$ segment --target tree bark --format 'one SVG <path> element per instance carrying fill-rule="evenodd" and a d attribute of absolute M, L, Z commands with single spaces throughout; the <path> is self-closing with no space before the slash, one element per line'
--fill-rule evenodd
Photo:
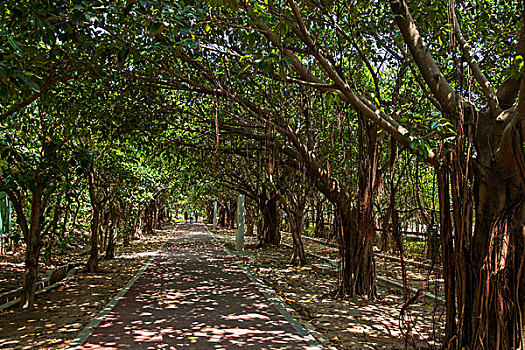
<path fill-rule="evenodd" d="M 219 211 L 218 224 L 222 227 L 226 227 L 226 212 L 227 204 L 223 202 L 219 204 Z"/>
<path fill-rule="evenodd" d="M 110 215 L 109 208 L 106 210 L 101 210 L 100 215 L 101 213 L 102 221 L 100 224 L 99 245 L 99 253 L 101 253 L 102 254 L 105 250 L 107 246 L 108 237 L 109 233 L 110 221 Z M 111 202 L 111 198 L 110 201 L 108 202 Z"/>
<path fill-rule="evenodd" d="M 450 211 L 450 192 L 448 170 L 445 165 L 441 168 L 436 169 L 438 176 L 439 208 L 440 206 L 440 229 L 441 251 L 441 258 L 443 270 L 443 276 L 444 282 L 446 311 L 445 318 L 445 334 L 446 344 L 453 339 L 457 332 L 456 315 L 456 305 L 455 296 L 456 290 L 455 267 L 453 241 L 453 234 Z"/>
<path fill-rule="evenodd" d="M 360 122 L 360 147 L 367 145 L 366 153 L 361 149 L 365 156 L 359 159 L 358 186 L 356 195 L 360 207 L 353 207 L 346 195 L 339 197 L 336 205 L 339 225 L 341 262 L 340 283 L 337 294 L 342 297 L 362 295 L 374 300 L 377 296 L 375 264 L 373 249 L 373 245 L 376 233 L 374 220 L 372 199 L 377 180 L 377 164 L 378 160 L 377 133 L 376 127 L 359 116 Z"/>
<path fill-rule="evenodd" d="M 391 231 L 392 233 L 391 224 L 391 208 L 387 208 L 385 212 L 385 214 L 382 219 L 381 243 L 381 252 L 386 253 L 390 252 L 391 246 Z"/>
<path fill-rule="evenodd" d="M 336 296 L 341 298 L 354 297 L 358 295 L 366 296 L 373 301 L 377 296 L 375 262 L 373 252 L 373 240 L 368 236 L 363 233 L 359 226 L 359 215 L 356 209 L 342 203 L 337 205 L 338 221 L 337 230 L 339 234 L 339 239 L 341 263 L 339 274 L 339 284 L 336 292 Z"/>
<path fill-rule="evenodd" d="M 315 226 L 314 237 L 319 238 L 325 238 L 325 231 L 326 231 L 324 223 L 324 200 L 318 200 L 316 201 L 315 214 Z"/>
<path fill-rule="evenodd" d="M 236 199 L 230 199 L 228 202 L 226 216 L 227 223 L 227 227 L 230 229 L 235 229 L 236 216 L 237 204 L 235 200 Z"/>
<path fill-rule="evenodd" d="M 246 236 L 253 236 L 254 234 L 254 210 L 252 205 L 246 205 Z"/>
<path fill-rule="evenodd" d="M 304 206 L 301 208 L 299 205 L 292 213 L 290 210 L 289 220 L 290 218 L 290 225 L 292 229 L 293 250 L 292 253 L 291 262 L 293 265 L 297 265 L 301 266 L 306 265 L 307 261 L 305 252 L 301 237 L 302 236 L 302 232 L 304 220 Z"/>
<path fill-rule="evenodd" d="M 88 176 L 88 182 L 92 213 L 90 228 L 91 228 L 90 251 L 90 255 L 87 262 L 86 267 L 88 273 L 94 273 L 98 272 L 98 263 L 99 259 L 98 254 L 98 246 L 99 224 L 101 212 L 101 204 L 98 198 L 97 193 L 96 186 L 94 182 L 94 166 L 90 165 Z"/>
<path fill-rule="evenodd" d="M 156 213 L 154 202 L 154 200 L 150 201 L 146 206 L 146 207 L 144 211 L 144 223 L 143 232 L 148 235 L 153 235 L 154 233 L 155 223 L 156 217 Z"/>
<path fill-rule="evenodd" d="M 26 244 L 25 261 L 25 267 L 20 305 L 22 308 L 33 309 L 34 305 L 37 279 L 38 279 L 38 269 L 41 244 L 41 233 L 42 225 L 41 218 L 43 211 L 42 204 L 43 188 L 43 184 L 38 181 L 35 184 L 35 188 L 32 194 L 30 225 L 26 235 L 24 232 L 24 240 Z"/>
<path fill-rule="evenodd" d="M 263 221 L 262 232 L 259 233 L 259 245 L 270 245 L 279 246 L 281 238 L 278 222 L 278 207 L 277 209 L 278 200 L 277 196 L 273 195 L 270 192 L 270 197 L 262 196 L 262 202 L 261 207 L 263 215 Z"/>
<path fill-rule="evenodd" d="M 111 204 L 109 210 L 109 216 L 110 224 L 108 228 L 107 240 L 107 244 L 105 252 L 105 259 L 113 259 L 115 254 L 116 234 L 115 236 L 116 229 L 119 223 L 119 216 L 115 206 Z"/>
<path fill-rule="evenodd" d="M 476 222 L 474 233 L 470 241 L 468 236 L 456 233 L 456 255 L 459 260 L 457 273 L 460 284 L 458 291 L 458 305 L 460 324 L 460 343 L 458 347 L 465 346 L 474 349 L 488 348 L 495 349 L 514 349 L 523 345 L 523 335 L 525 295 L 525 283 L 523 271 L 523 230 L 525 223 L 525 205 L 518 177 L 507 178 L 498 170 L 484 168 L 482 172 L 476 172 L 478 179 L 477 199 L 475 212 Z"/>

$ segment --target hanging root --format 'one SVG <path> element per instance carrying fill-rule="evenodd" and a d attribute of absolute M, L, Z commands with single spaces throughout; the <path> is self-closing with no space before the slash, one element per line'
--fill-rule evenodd
<path fill-rule="evenodd" d="M 519 291 L 521 283 L 523 269 L 525 261 L 525 254 L 521 254 L 521 260 L 517 274 L 516 284 L 516 290 L 515 295 L 518 314 L 519 330 L 519 340 L 518 349 L 525 349 L 525 331 L 523 321 L 523 314 L 522 305 L 520 301 L 519 295 Z M 521 238 L 523 242 L 523 246 L 525 247 L 525 226 L 522 226 L 520 231 L 521 235 L 520 239 Z"/>

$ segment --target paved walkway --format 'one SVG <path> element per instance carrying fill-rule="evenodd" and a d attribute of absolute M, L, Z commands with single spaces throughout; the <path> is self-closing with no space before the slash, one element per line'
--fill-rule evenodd
<path fill-rule="evenodd" d="M 168 242 L 153 261 L 101 323 L 78 349 L 239 349 L 319 349 L 300 325 L 288 320 L 258 288 L 236 263 L 235 259 L 227 255 L 208 233 L 203 225 L 179 224 Z"/>

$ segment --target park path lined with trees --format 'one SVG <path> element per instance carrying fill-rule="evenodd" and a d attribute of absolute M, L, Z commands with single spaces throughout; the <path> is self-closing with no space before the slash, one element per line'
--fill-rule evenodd
<path fill-rule="evenodd" d="M 175 227 L 167 243 L 148 267 L 104 319 L 85 340 L 71 343 L 70 349 L 109 349 L 158 347 L 195 348 L 220 348 L 229 349 L 238 348 L 265 349 L 321 349 L 315 338 L 296 321 L 287 312 L 278 302 L 269 300 L 237 264 L 235 256 L 228 256 L 202 224 L 188 225 L 183 224 Z"/>
<path fill-rule="evenodd" d="M 442 271 L 446 312 L 442 347 L 456 349 L 512 349 L 525 347 L 525 238 L 523 126 L 525 115 L 525 4 L 515 0 L 480 0 L 466 4 L 450 0 L 407 1 L 285 0 L 183 0 L 170 3 L 155 0 L 51 2 L 36 0 L 21 2 L 6 0 L 0 7 L 0 189 L 9 199 L 15 224 L 8 234 L 8 247 L 25 254 L 20 307 L 32 309 L 42 261 L 63 252 L 83 250 L 86 271 L 96 274 L 100 258 L 112 259 L 116 244 L 129 245 L 137 235 L 152 234 L 165 217 L 179 210 L 206 210 L 210 218 L 217 200 L 220 225 L 234 227 L 237 194 L 247 197 L 247 231 L 256 232 L 261 248 L 280 245 L 283 225 L 291 232 L 293 245 L 292 263 L 302 265 L 308 263 L 301 236 L 314 220 L 314 235 L 332 237 L 338 244 L 339 274 L 332 298 L 366 297 L 372 304 L 378 297 L 375 250 L 392 251 L 398 256 L 404 285 L 408 283 L 405 259 L 410 253 L 409 226 L 423 232 L 426 254 Z M 405 287 L 403 311 L 416 301 L 423 289 L 413 294 Z M 414 347 L 409 328 L 406 343 Z M 330 232 L 324 229 L 329 215 Z"/>

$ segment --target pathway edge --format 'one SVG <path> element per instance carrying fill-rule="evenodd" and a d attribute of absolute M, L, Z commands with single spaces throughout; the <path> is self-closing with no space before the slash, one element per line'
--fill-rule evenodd
<path fill-rule="evenodd" d="M 171 237 L 175 228 L 174 228 L 166 239 L 157 250 L 135 274 L 128 282 L 106 305 L 77 335 L 68 345 L 64 350 L 76 350 L 86 342 L 87 338 L 91 335 L 93 331 L 105 318 L 133 285 L 142 274 L 146 270 L 166 244 Z"/>
<path fill-rule="evenodd" d="M 328 341 L 322 334 L 314 330 L 313 326 L 307 323 L 303 323 L 291 314 L 294 310 L 284 302 L 284 301 L 274 290 L 267 286 L 258 278 L 253 275 L 241 262 L 237 261 L 236 263 L 247 276 L 255 285 L 260 292 L 269 300 L 299 334 L 302 338 L 303 337 L 310 347 L 307 349 L 322 349 L 326 347 L 329 349 L 333 349 L 333 347 L 329 346 Z M 204 226 L 208 233 L 227 254 L 232 257 L 236 257 L 208 228 L 204 223 L 202 225 Z"/>

